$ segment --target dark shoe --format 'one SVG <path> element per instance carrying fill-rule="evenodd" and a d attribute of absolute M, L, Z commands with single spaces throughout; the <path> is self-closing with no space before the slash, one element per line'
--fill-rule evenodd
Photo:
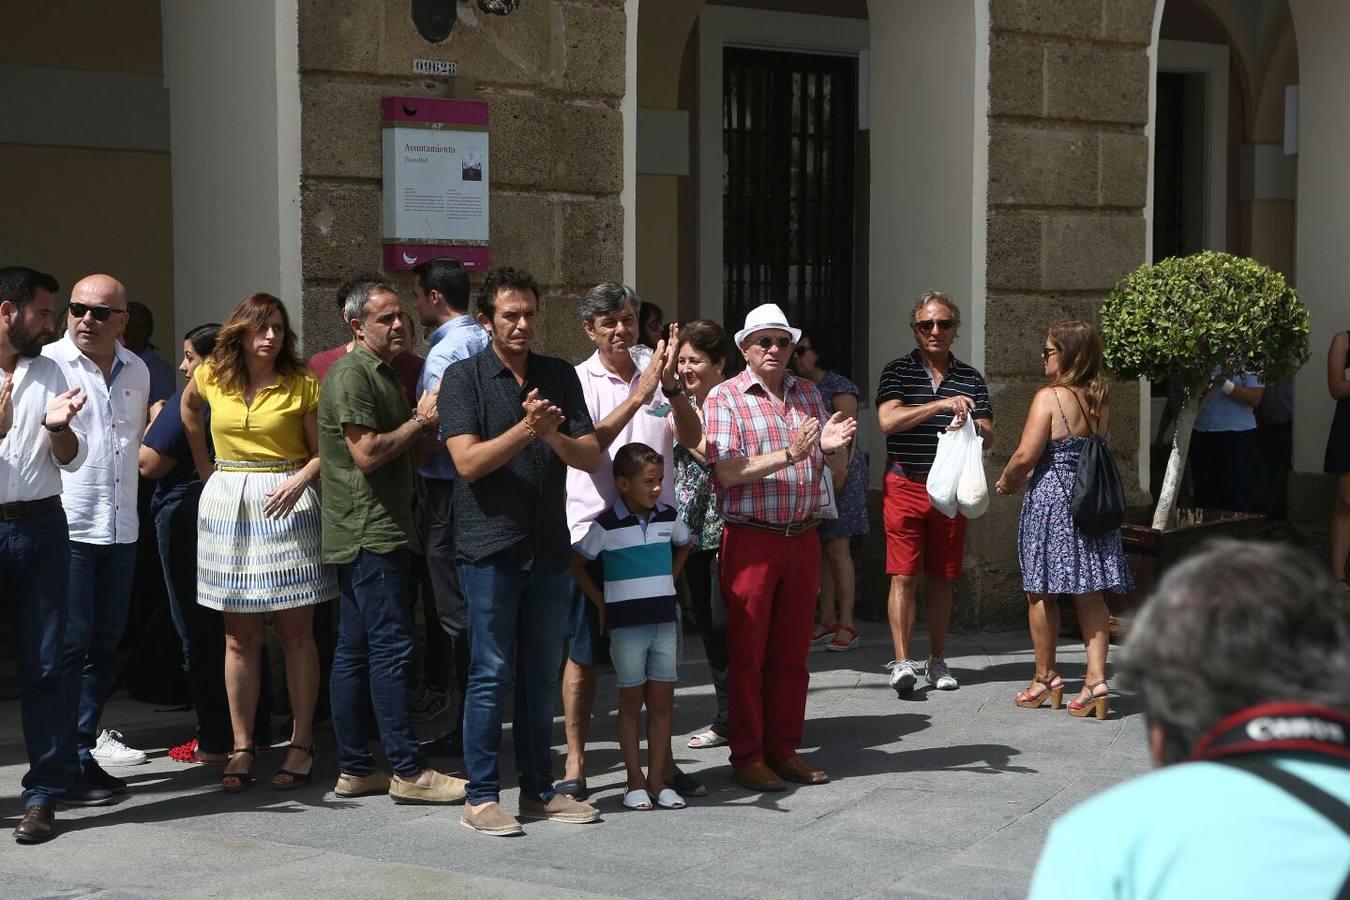
<path fill-rule="evenodd" d="M 55 811 L 53 806 L 47 805 L 34 805 L 26 808 L 24 817 L 13 833 L 16 841 L 22 844 L 33 844 L 45 842 L 55 836 Z"/>
<path fill-rule="evenodd" d="M 247 754 L 250 758 L 249 769 L 241 772 L 227 772 L 221 775 L 222 791 L 229 793 L 239 793 L 250 787 L 254 780 L 250 770 L 256 757 L 256 749 L 251 747 L 233 748 L 231 755 Z"/>
<path fill-rule="evenodd" d="M 785 791 L 786 787 L 782 780 L 763 762 L 756 762 L 741 766 L 732 766 L 732 780 L 742 787 L 753 792 Z"/>
<path fill-rule="evenodd" d="M 81 776 L 66 792 L 57 802 L 63 805 L 74 806 L 100 806 L 114 803 L 114 794 L 108 789 L 94 785 Z"/>
<path fill-rule="evenodd" d="M 564 795 L 581 802 L 585 802 L 589 796 L 589 792 L 586 780 L 582 779 L 570 779 L 558 782 L 554 787 L 554 793 Z"/>
<path fill-rule="evenodd" d="M 127 793 L 129 787 L 125 781 L 110 774 L 104 770 L 96 760 L 91 759 L 83 762 L 82 767 L 84 778 L 92 785 L 106 789 L 115 794 Z"/>
<path fill-rule="evenodd" d="M 427 741 L 420 743 L 420 748 L 424 756 L 430 758 L 463 758 L 463 744 L 462 739 L 458 733 L 448 733 Z"/>
<path fill-rule="evenodd" d="M 283 768 L 278 770 L 271 780 L 271 785 L 274 790 L 282 791 L 300 789 L 310 784 L 314 765 L 317 761 L 318 755 L 318 748 L 312 744 L 308 746 L 298 747 L 294 745 L 287 749 L 298 749 L 309 754 L 312 760 L 310 772 L 301 773 Z"/>
<path fill-rule="evenodd" d="M 799 757 L 795 755 L 786 759 L 768 762 L 768 766 L 772 771 L 785 780 L 800 784 L 823 784 L 829 781 L 828 775 L 822 770 L 809 765 Z"/>
<path fill-rule="evenodd" d="M 708 795 L 708 790 L 705 785 L 682 771 L 677 771 L 670 780 L 670 786 L 680 794 L 686 797 L 702 797 Z"/>

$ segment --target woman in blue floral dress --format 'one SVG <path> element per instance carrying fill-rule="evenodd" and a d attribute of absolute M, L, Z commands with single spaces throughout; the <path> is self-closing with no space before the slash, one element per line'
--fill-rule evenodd
<path fill-rule="evenodd" d="M 1028 601 L 1028 617 L 1035 654 L 1035 674 L 1029 687 L 1014 697 L 1017 707 L 1037 709 L 1049 697 L 1053 709 L 1058 709 L 1065 686 L 1054 667 L 1059 621 L 1058 594 L 1072 594 L 1087 653 L 1086 681 L 1078 697 L 1067 704 L 1071 715 L 1104 718 L 1109 708 L 1109 688 L 1105 678 L 1109 615 L 1103 592 L 1125 593 L 1133 588 L 1133 580 L 1123 553 L 1119 529 L 1095 537 L 1084 534 L 1073 521 L 1069 505 L 1078 459 L 1089 433 L 1106 436 L 1110 417 L 1100 338 L 1090 323 L 1069 320 L 1050 325 L 1042 349 L 1044 373 L 1051 383 L 1035 396 L 1019 446 L 995 486 L 1003 495 L 1026 488 L 1019 526 L 1019 554 Z"/>
<path fill-rule="evenodd" d="M 862 449 L 855 449 L 842 486 L 835 482 L 838 518 L 823 520 L 818 529 L 822 550 L 822 560 L 819 601 L 820 620 L 813 634 L 813 644 L 824 644 L 828 651 L 847 651 L 856 648 L 861 640 L 853 619 L 855 596 L 855 569 L 851 554 L 850 537 L 869 533 L 866 503 L 868 461 Z M 791 363 L 795 374 L 813 381 L 832 410 L 857 418 L 859 387 L 839 373 L 823 368 L 812 338 L 804 333 L 795 350 Z M 839 615 L 835 618 L 836 601 Z"/>
<path fill-rule="evenodd" d="M 716 716 L 709 727 L 691 737 L 688 745 L 696 750 L 726 744 L 728 737 L 726 616 L 720 601 L 720 587 L 717 576 L 717 555 L 722 540 L 723 522 L 718 510 L 710 471 L 698 448 L 687 448 L 676 442 L 674 452 L 676 503 L 679 515 L 690 531 L 694 545 L 684 569 L 695 620 L 700 632 L 711 671 L 717 704 Z M 710 321 L 697 319 L 681 328 L 672 327 L 676 368 L 681 382 L 701 417 L 703 403 L 712 387 L 723 381 L 726 345 L 722 327 Z"/>

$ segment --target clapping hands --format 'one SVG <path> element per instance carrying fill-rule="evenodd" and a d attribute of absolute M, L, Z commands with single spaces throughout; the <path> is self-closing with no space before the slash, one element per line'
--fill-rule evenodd
<path fill-rule="evenodd" d="M 543 438 L 555 433 L 564 420 L 564 414 L 560 408 L 546 399 L 539 396 L 538 388 L 531 390 L 522 404 L 525 415 L 524 423 L 533 436 Z"/>

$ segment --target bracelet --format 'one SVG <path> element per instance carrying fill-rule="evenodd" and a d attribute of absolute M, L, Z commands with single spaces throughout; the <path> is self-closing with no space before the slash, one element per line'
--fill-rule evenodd
<path fill-rule="evenodd" d="M 67 424 L 56 427 L 50 425 L 46 422 L 45 413 L 42 420 L 43 427 L 52 434 L 62 434 L 69 430 L 69 425 Z"/>
<path fill-rule="evenodd" d="M 424 417 L 418 413 L 414 412 L 409 420 L 418 424 L 421 431 L 425 433 L 430 429 L 431 423 Z"/>
<path fill-rule="evenodd" d="M 523 418 L 522 423 L 532 437 L 538 438 L 539 436 L 537 432 L 529 422 L 528 418 Z"/>

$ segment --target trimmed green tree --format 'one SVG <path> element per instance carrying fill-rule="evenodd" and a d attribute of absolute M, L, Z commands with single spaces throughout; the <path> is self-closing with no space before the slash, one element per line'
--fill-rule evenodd
<path fill-rule="evenodd" d="M 1108 295 L 1099 313 L 1106 366 L 1119 377 L 1174 380 L 1184 395 L 1165 473 L 1151 527 L 1162 531 L 1176 523 L 1176 503 L 1194 423 L 1206 399 L 1226 381 L 1241 373 L 1259 374 L 1267 384 L 1287 379 L 1309 358 L 1309 316 L 1297 294 L 1282 275 L 1252 260 L 1210 250 L 1186 257 L 1175 257 L 1141 267 L 1121 280 Z"/>

